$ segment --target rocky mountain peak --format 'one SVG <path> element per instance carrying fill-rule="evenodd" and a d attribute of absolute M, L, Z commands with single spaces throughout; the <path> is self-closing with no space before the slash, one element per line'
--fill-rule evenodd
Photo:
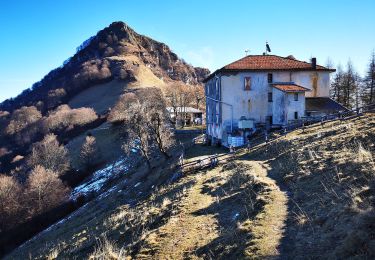
<path fill-rule="evenodd" d="M 96 84 L 107 82 L 114 80 L 123 80 L 127 82 L 138 82 L 137 85 L 148 84 L 153 84 L 149 82 L 162 82 L 167 83 L 175 81 L 193 85 L 201 83 L 204 78 L 209 75 L 209 70 L 202 68 L 196 68 L 181 59 L 165 44 L 139 34 L 124 22 L 117 21 L 100 31 L 94 36 L 86 40 L 78 47 L 75 55 L 64 62 L 63 66 L 51 71 L 40 81 L 34 84 L 31 89 L 27 89 L 20 95 L 14 99 L 6 101 L 0 104 L 0 110 L 6 110 L 11 111 L 25 105 L 28 106 L 38 104 L 43 104 L 44 110 L 50 109 L 54 104 L 46 106 L 50 93 L 58 89 L 63 89 L 67 93 L 60 102 L 67 102 L 73 96 L 85 89 L 87 89 Z M 145 78 L 152 79 L 146 82 L 142 82 Z"/>

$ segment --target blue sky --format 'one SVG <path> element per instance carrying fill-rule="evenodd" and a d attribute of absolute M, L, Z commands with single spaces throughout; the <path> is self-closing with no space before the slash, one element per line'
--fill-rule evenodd
<path fill-rule="evenodd" d="M 319 63 L 324 65 L 329 56 L 336 66 L 339 63 L 345 65 L 350 58 L 358 72 L 364 73 L 371 53 L 375 46 L 375 1 L 369 0 L 314 1 L 302 0 L 229 1 L 211 0 L 170 1 L 156 0 L 143 1 L 97 0 L 36 0 L 32 1 L 10 0 L 0 0 L 0 101 L 15 96 L 41 78 L 51 70 L 61 65 L 66 59 L 74 54 L 76 48 L 85 40 L 114 21 L 124 21 L 138 32 L 165 43 L 181 57 L 195 66 L 202 66 L 214 70 L 223 66 L 245 55 L 244 49 L 250 49 L 250 54 L 261 54 L 264 50 L 265 41 L 269 42 L 273 54 L 284 56 L 292 54 L 298 59 L 307 60 L 313 56 L 317 57 Z"/>

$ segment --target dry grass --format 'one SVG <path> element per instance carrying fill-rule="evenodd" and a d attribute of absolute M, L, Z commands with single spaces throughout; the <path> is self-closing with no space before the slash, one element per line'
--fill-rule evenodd
<path fill-rule="evenodd" d="M 69 220 L 8 256 L 9 259 L 23 257 L 31 252 L 33 257 L 83 258 L 104 259 L 134 258 L 144 259 L 154 258 L 165 259 L 200 258 L 223 258 L 269 256 L 278 255 L 277 246 L 282 234 L 283 216 L 280 212 L 285 211 L 285 196 L 277 188 L 274 182 L 266 177 L 266 169 L 255 163 L 237 161 L 227 165 L 196 174 L 184 176 L 175 182 L 166 184 L 153 189 L 152 193 L 145 195 L 152 187 L 140 185 L 137 189 L 133 188 L 136 182 L 121 185 L 106 197 L 91 202 Z M 272 235 L 264 237 L 265 232 Z M 98 242 L 97 237 L 103 237 Z"/>
<path fill-rule="evenodd" d="M 289 194 L 288 212 L 285 235 L 281 243 L 281 256 L 287 258 L 344 258 L 353 257 L 370 258 L 375 257 L 372 247 L 375 240 L 373 235 L 375 222 L 368 217 L 366 222 L 363 219 L 365 215 L 374 214 L 375 191 L 374 186 L 375 171 L 373 159 L 375 138 L 373 132 L 375 125 L 375 115 L 369 114 L 359 119 L 332 122 L 322 126 L 318 124 L 308 127 L 304 132 L 298 130 L 277 141 L 268 148 L 262 147 L 255 149 L 249 159 L 266 160 L 270 167 L 269 173 Z"/>
<path fill-rule="evenodd" d="M 93 86 L 81 92 L 71 99 L 68 105 L 72 108 L 79 108 L 84 107 L 93 108 L 97 114 L 102 114 L 108 111 L 108 109 L 113 107 L 118 99 L 124 92 L 127 85 L 126 82 L 114 80 L 110 82 Z"/>
<path fill-rule="evenodd" d="M 375 195 L 374 164 L 373 160 L 375 135 L 373 131 L 375 124 L 375 117 L 369 115 L 361 119 L 310 126 L 303 132 L 299 130 L 279 139 L 268 146 L 255 146 L 250 155 L 244 153 L 232 162 L 196 174 L 182 175 L 173 182 L 166 181 L 175 173 L 155 169 L 151 176 L 139 186 L 133 187 L 140 179 L 119 183 L 112 193 L 91 203 L 58 228 L 53 229 L 13 253 L 9 258 L 23 258 L 33 251 L 33 256 L 47 257 L 61 240 L 66 241 L 58 252 L 58 258 L 86 258 L 95 252 L 103 252 L 107 246 L 115 257 L 120 252 L 130 258 L 141 259 L 197 259 L 278 258 L 374 258 L 375 230 L 374 207 Z M 189 160 L 221 152 L 209 147 L 195 147 L 185 154 Z M 98 246 L 96 238 L 105 236 L 116 245 Z M 57 242 L 43 246 L 48 240 Z"/>
<path fill-rule="evenodd" d="M 121 248 L 120 250 L 114 241 L 109 241 L 105 236 L 101 239 L 98 239 L 97 245 L 95 248 L 94 252 L 89 255 L 87 259 L 100 260 L 116 260 L 125 259 L 125 251 Z"/>
<path fill-rule="evenodd" d="M 96 163 L 108 163 L 114 161 L 120 157 L 123 153 L 121 146 L 121 135 L 118 128 L 109 126 L 109 123 L 105 123 L 94 129 L 89 130 L 85 132 L 81 135 L 76 137 L 69 142 L 67 146 L 71 159 L 72 167 L 76 169 L 82 168 L 82 165 L 80 155 L 81 148 L 89 132 L 96 139 L 97 151 L 97 158 Z"/>

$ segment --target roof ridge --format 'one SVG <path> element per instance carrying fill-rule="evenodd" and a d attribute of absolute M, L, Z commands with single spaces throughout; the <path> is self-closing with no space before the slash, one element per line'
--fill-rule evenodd
<path fill-rule="evenodd" d="M 207 77 L 204 81 L 205 82 L 207 81 L 215 75 L 220 72 L 229 71 L 227 72 L 236 71 L 321 71 L 334 72 L 336 69 L 331 69 L 318 64 L 314 68 L 312 62 L 303 61 L 293 58 L 283 57 L 278 55 L 272 54 L 263 55 L 257 54 L 251 54 L 230 63 L 215 71 Z"/>

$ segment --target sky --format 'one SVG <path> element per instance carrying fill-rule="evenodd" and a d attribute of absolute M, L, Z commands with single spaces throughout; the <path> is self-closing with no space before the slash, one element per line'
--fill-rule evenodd
<path fill-rule="evenodd" d="M 375 0 L 318 0 L 314 1 L 304 0 L 228 0 L 224 1 L 220 0 L 147 0 L 78 0 L 0 0 L 0 102 L 8 98 L 15 96 L 39 80 L 51 70 L 61 65 L 64 61 L 73 55 L 80 44 L 114 21 L 123 21 L 139 33 L 165 43 L 180 57 L 195 66 L 206 67 L 213 71 L 244 56 L 246 49 L 250 50 L 249 54 L 262 54 L 265 50 L 265 42 L 268 41 L 273 54 L 282 56 L 293 55 L 298 59 L 307 61 L 312 57 L 317 57 L 318 64 L 325 65 L 329 57 L 335 66 L 339 64 L 345 66 L 350 59 L 359 74 L 364 75 L 371 54 L 375 47 Z"/>

